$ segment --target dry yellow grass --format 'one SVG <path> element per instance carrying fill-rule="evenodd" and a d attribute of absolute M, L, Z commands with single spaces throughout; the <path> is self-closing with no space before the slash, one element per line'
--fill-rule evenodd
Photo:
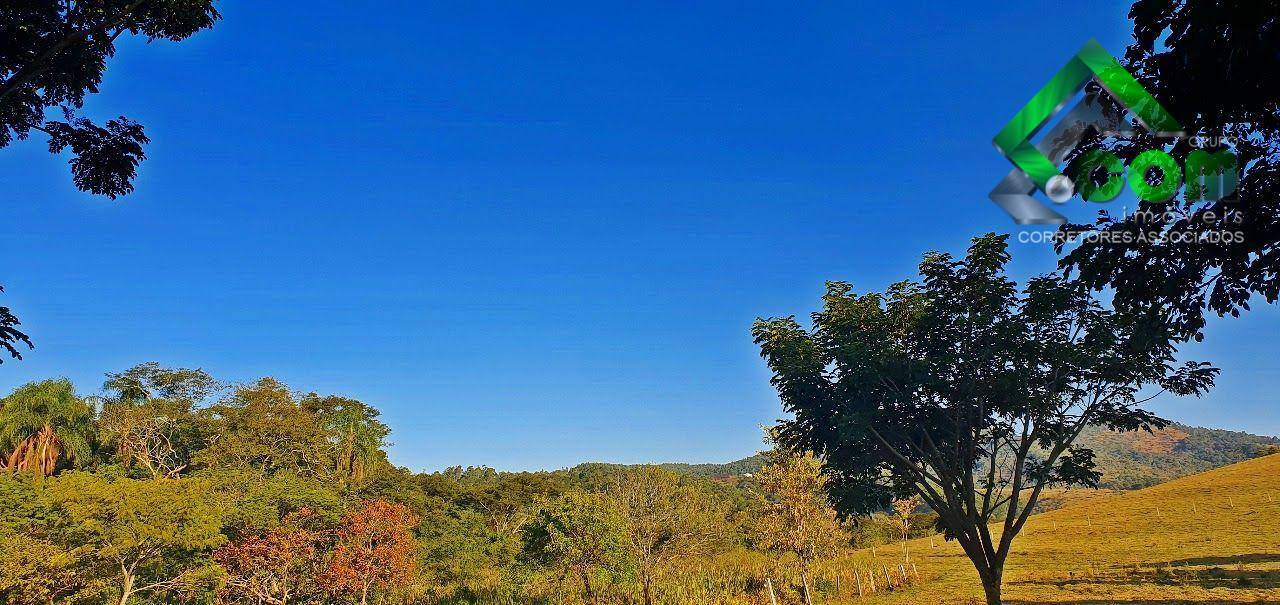
<path fill-rule="evenodd" d="M 1072 502 L 1060 509 L 1034 516 L 1014 544 L 1005 575 L 1005 600 L 1011 604 L 1067 604 L 1280 603 L 1280 455 L 1271 455 L 1137 491 L 1102 495 Z M 910 543 L 910 552 L 923 580 L 915 586 L 888 593 L 882 592 L 854 602 L 927 604 L 981 602 L 982 591 L 972 567 L 957 544 L 925 539 Z M 861 551 L 838 564 L 848 567 L 895 566 L 901 557 L 899 550 L 882 546 L 874 559 L 869 551 Z"/>

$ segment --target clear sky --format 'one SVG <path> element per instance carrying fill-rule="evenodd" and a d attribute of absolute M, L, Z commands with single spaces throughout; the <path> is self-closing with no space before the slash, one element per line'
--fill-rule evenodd
<path fill-rule="evenodd" d="M 935 1 L 797 5 L 732 3 L 606 4 L 363 2 L 227 2 L 218 27 L 181 44 L 125 42 L 86 112 L 101 119 L 124 114 L 144 123 L 152 140 L 134 194 L 113 203 L 73 191 L 65 164 L 34 140 L 0 151 L 5 218 L 0 221 L 1 301 L 16 312 L 38 345 L 23 361 L 0 364 L 0 391 L 46 376 L 67 375 L 86 393 L 98 390 L 104 373 L 148 360 L 202 368 L 230 381 L 273 375 L 299 389 L 355 396 L 379 407 L 394 430 L 393 460 L 416 469 L 483 463 L 503 469 L 556 468 L 584 461 L 725 461 L 750 454 L 761 446 L 758 428 L 782 414 L 747 331 L 754 317 L 812 312 L 827 278 L 875 289 L 909 275 L 925 249 L 962 250 L 971 235 L 1015 227 L 985 196 L 1010 165 L 991 147 L 993 133 L 1091 36 L 1117 55 L 1129 41 L 1126 3 L 984 2 L 947 10 Z M 1155 408 L 1178 421 L 1279 434 L 1280 421 L 1271 411 L 1280 356 L 1280 313 L 1265 307 L 1238 321 L 1215 323 L 1197 354 L 1223 366 L 1221 385 L 1207 400 L 1164 401 Z M 1041 246 L 1016 249 L 1018 274 L 1048 270 L 1053 259 Z"/>

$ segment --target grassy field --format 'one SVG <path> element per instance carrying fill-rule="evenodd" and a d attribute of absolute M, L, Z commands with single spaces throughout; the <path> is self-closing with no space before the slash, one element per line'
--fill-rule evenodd
<path fill-rule="evenodd" d="M 1005 578 L 1005 600 L 1011 604 L 1065 604 L 1280 603 L 1280 454 L 1255 459 L 1137 491 L 1096 495 L 1078 500 L 1070 499 L 1062 508 L 1034 516 L 1014 544 Z M 981 589 L 973 569 L 957 544 L 925 539 L 908 544 L 921 580 L 913 586 L 867 596 L 860 600 L 870 603 L 981 603 Z M 894 568 L 902 558 L 899 550 L 883 547 L 874 554 L 863 550 L 840 564 L 846 568 Z M 843 593 L 852 585 L 846 578 Z"/>

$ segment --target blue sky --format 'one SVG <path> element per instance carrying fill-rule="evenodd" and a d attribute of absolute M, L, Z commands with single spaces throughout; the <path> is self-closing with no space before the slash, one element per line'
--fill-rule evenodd
<path fill-rule="evenodd" d="M 2 303 L 14 309 L 38 345 L 23 361 L 0 365 L 0 391 L 43 376 L 66 375 L 92 393 L 106 372 L 149 360 L 204 368 L 229 381 L 274 375 L 296 388 L 358 397 L 381 408 L 394 430 L 393 460 L 416 469 L 483 463 L 503 469 L 556 468 L 584 461 L 724 461 L 750 454 L 761 446 L 758 428 L 782 414 L 747 331 L 754 317 L 809 313 L 829 278 L 873 289 L 909 275 L 925 249 L 961 250 L 972 235 L 1015 227 L 985 196 L 1010 165 L 991 148 L 992 135 L 1091 36 L 1118 55 L 1129 39 L 1125 3 L 977 3 L 947 11 L 930 2 L 790 6 L 734 3 L 479 5 L 396 2 L 225 3 L 219 26 L 182 44 L 125 42 L 86 112 L 100 118 L 124 114 L 143 122 L 152 140 L 134 194 L 113 203 L 73 191 L 64 163 L 35 140 L 0 151 L 0 179 L 9 195 L 0 231 Z M 1280 314 L 1266 307 L 1240 320 L 1214 323 L 1207 342 L 1192 352 L 1224 367 L 1221 385 L 1207 400 L 1162 401 L 1155 408 L 1178 421 L 1278 434 L 1280 423 L 1270 412 L 1279 356 Z M 1053 259 L 1041 246 L 1016 248 L 1019 275 L 1047 270 Z"/>

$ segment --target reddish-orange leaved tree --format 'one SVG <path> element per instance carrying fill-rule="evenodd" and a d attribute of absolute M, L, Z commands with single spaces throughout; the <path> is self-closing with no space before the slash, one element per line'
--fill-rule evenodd
<path fill-rule="evenodd" d="M 367 605 L 370 595 L 408 584 L 412 579 L 417 567 L 417 544 L 412 533 L 419 520 L 406 506 L 380 500 L 366 502 L 358 509 L 344 515 L 336 535 L 336 542 L 327 568 L 321 578 L 323 584 L 334 596 L 350 598 L 362 605 Z"/>
<path fill-rule="evenodd" d="M 257 535 L 249 535 L 223 545 L 213 553 L 213 557 L 226 573 L 225 583 L 220 591 L 223 597 L 273 605 L 285 605 L 321 593 L 316 578 L 324 570 L 322 542 L 327 532 L 311 529 L 315 515 L 307 508 L 285 516 L 280 526 Z"/>

